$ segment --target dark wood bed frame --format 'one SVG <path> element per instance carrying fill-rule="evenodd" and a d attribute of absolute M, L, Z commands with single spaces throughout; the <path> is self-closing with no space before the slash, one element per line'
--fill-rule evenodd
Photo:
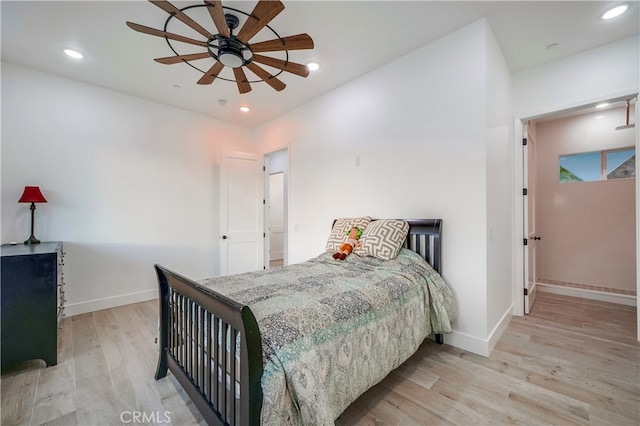
<path fill-rule="evenodd" d="M 159 287 L 160 328 L 159 335 L 159 356 L 155 379 L 160 379 L 166 376 L 168 369 L 172 372 L 209 425 L 259 425 L 263 398 L 261 384 L 263 364 L 261 337 L 257 322 L 249 307 L 241 304 L 159 265 L 155 265 Z M 442 221 L 438 219 L 407 220 L 411 228 L 404 246 L 424 257 L 441 274 L 441 241 Z M 240 342 L 239 364 L 236 360 L 236 338 Z M 439 345 L 443 343 L 442 333 L 434 336 Z"/>

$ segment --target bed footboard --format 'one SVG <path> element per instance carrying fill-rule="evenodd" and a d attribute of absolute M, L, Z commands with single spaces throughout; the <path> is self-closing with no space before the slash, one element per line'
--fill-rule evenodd
<path fill-rule="evenodd" d="M 166 376 L 168 369 L 172 372 L 202 414 L 207 424 L 250 425 L 259 424 L 262 405 L 261 375 L 263 367 L 261 337 L 255 317 L 249 308 L 198 284 L 159 265 L 155 265 L 159 288 L 160 327 L 159 334 L 159 356 L 155 379 L 160 379 Z"/>

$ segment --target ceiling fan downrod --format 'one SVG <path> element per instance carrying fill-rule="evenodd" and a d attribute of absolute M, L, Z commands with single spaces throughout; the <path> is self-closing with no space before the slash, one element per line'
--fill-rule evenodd
<path fill-rule="evenodd" d="M 227 13 L 225 15 L 225 19 L 230 31 L 230 38 L 222 37 L 218 38 L 218 51 L 217 58 L 219 62 L 226 66 L 233 68 L 237 68 L 242 66 L 246 63 L 242 51 L 248 47 L 237 40 L 232 31 L 237 28 L 239 24 L 239 19 L 234 15 Z"/>

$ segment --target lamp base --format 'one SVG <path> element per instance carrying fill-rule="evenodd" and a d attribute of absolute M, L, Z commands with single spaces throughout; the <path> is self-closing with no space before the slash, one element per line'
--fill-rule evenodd
<path fill-rule="evenodd" d="M 25 241 L 24 240 L 24 244 L 35 244 L 40 243 L 40 240 L 37 239 L 33 236 L 35 235 L 31 235 L 29 239 Z"/>
<path fill-rule="evenodd" d="M 36 207 L 35 206 L 35 202 L 32 202 L 30 207 L 31 215 L 31 234 L 29 238 L 23 243 L 26 244 L 35 244 L 40 243 L 40 241 L 34 237 L 34 215 Z"/>

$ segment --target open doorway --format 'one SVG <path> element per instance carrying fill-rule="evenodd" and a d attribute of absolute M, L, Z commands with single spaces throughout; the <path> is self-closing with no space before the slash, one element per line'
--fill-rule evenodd
<path fill-rule="evenodd" d="M 268 175 L 269 182 L 268 215 L 268 226 L 269 242 L 268 253 L 268 264 L 270 268 L 284 265 L 284 176 L 284 172 L 279 172 Z"/>
<path fill-rule="evenodd" d="M 516 249 L 516 278 L 519 282 L 514 296 L 514 315 L 522 315 L 530 305 L 524 293 L 530 288 L 529 277 L 535 277 L 538 291 L 546 291 L 619 303 L 637 305 L 638 284 L 637 193 L 637 176 L 616 181 L 617 173 L 613 171 L 624 165 L 613 162 L 615 156 L 626 156 L 623 160 L 635 167 L 635 152 L 638 146 L 637 127 L 630 125 L 625 104 L 630 99 L 630 124 L 637 123 L 636 94 L 611 100 L 607 109 L 597 109 L 593 104 L 516 121 L 515 132 L 518 141 L 529 136 L 536 148 L 536 165 L 531 165 L 523 148 L 521 156 L 516 154 L 516 169 L 520 168 L 521 177 L 516 175 L 517 188 L 519 193 L 516 219 L 517 235 L 523 235 L 524 247 Z M 561 172 L 563 158 L 575 154 L 585 154 L 598 160 L 598 181 L 586 182 L 579 178 L 577 183 L 568 183 Z M 535 232 L 531 231 L 528 217 L 535 219 Z M 534 185 L 530 182 L 532 167 L 537 175 Z M 610 198 L 619 193 L 617 201 L 608 200 L 601 193 Z M 599 268 L 596 274 L 588 269 L 595 266 Z M 613 235 L 624 226 L 621 235 Z M 531 256 L 531 247 L 536 255 Z"/>
<path fill-rule="evenodd" d="M 287 237 L 288 175 L 288 149 L 283 149 L 265 155 L 265 198 L 264 205 L 265 233 L 264 264 L 266 268 L 288 265 L 287 246 Z"/>

